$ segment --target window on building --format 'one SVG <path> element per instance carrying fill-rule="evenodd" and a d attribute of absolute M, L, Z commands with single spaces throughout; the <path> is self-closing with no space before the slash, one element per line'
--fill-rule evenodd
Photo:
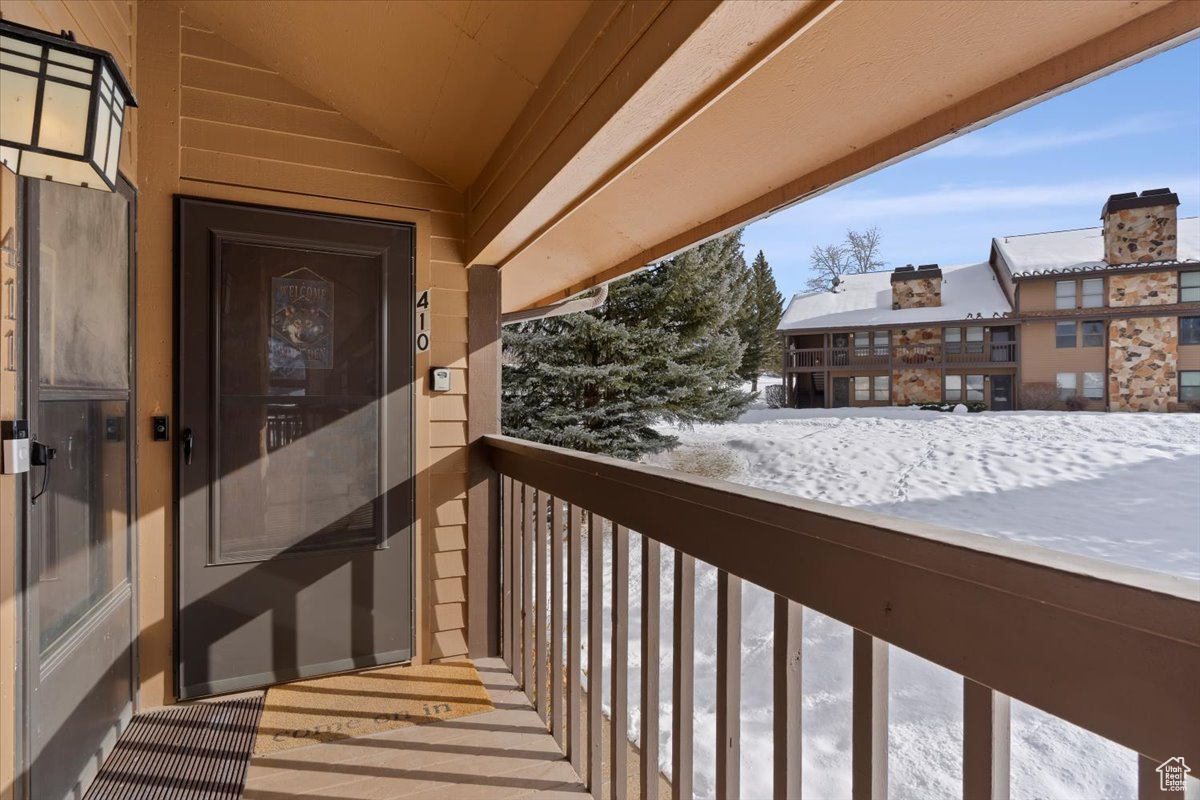
<path fill-rule="evenodd" d="M 965 377 L 966 391 L 966 398 L 967 402 L 983 402 L 984 398 L 984 375 L 968 375 Z"/>
<path fill-rule="evenodd" d="M 1085 372 L 1083 375 L 1083 397 L 1090 399 L 1103 399 L 1104 395 L 1104 372 Z"/>
<path fill-rule="evenodd" d="M 1200 371 L 1181 371 L 1179 381 L 1179 400 L 1183 403 L 1200 403 Z"/>
<path fill-rule="evenodd" d="M 853 336 L 855 352 L 855 356 L 865 356 L 870 354 L 870 333 L 867 331 L 856 331 Z"/>
<path fill-rule="evenodd" d="M 1076 392 L 1076 373 L 1063 372 L 1056 375 L 1056 384 L 1060 399 L 1065 399 L 1075 396 Z"/>
<path fill-rule="evenodd" d="M 889 355 L 889 335 L 887 330 L 882 330 L 873 332 L 874 352 L 875 356 L 885 356 Z"/>
<path fill-rule="evenodd" d="M 945 391 L 945 401 L 948 403 L 958 403 L 962 401 L 962 376 L 958 375 L 946 375 L 944 379 Z"/>
<path fill-rule="evenodd" d="M 870 381 L 870 377 L 854 377 L 855 393 L 855 401 L 870 401 L 871 397 Z"/>
<path fill-rule="evenodd" d="M 1179 298 L 1180 302 L 1200 302 L 1200 271 L 1180 272 L 1180 294 Z"/>
<path fill-rule="evenodd" d="M 1191 317 L 1181 317 L 1179 321 L 1180 326 L 1179 339 L 1179 344 L 1200 344 L 1200 316 L 1195 316 Z"/>
<path fill-rule="evenodd" d="M 1104 278 L 1094 278 L 1082 280 L 1082 307 L 1088 308 L 1097 307 L 1103 307 L 1105 304 L 1104 289 Z"/>
<path fill-rule="evenodd" d="M 1073 320 L 1072 321 L 1057 322 L 1055 327 L 1056 348 L 1072 348 L 1076 347 L 1076 324 Z"/>
<path fill-rule="evenodd" d="M 889 380 L 888 376 L 875 376 L 873 380 L 874 400 L 886 402 L 890 400 L 889 384 Z"/>
<path fill-rule="evenodd" d="M 983 353 L 984 330 L 982 326 L 966 327 L 966 353 Z"/>
<path fill-rule="evenodd" d="M 1100 321 L 1084 321 L 1082 324 L 1082 347 L 1100 347 L 1104 346 L 1105 340 L 1104 322 Z"/>
<path fill-rule="evenodd" d="M 954 354 L 961 353 L 962 329 L 957 327 L 952 328 L 945 328 L 943 331 L 943 340 L 945 352 Z"/>
<path fill-rule="evenodd" d="M 1056 282 L 1055 295 L 1055 309 L 1074 309 L 1076 306 L 1076 281 L 1072 280 Z"/>

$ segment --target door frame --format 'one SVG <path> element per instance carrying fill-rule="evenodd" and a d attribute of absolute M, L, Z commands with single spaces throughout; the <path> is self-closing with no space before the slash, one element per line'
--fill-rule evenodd
<path fill-rule="evenodd" d="M 176 193 L 172 197 L 173 250 L 172 255 L 172 319 L 173 333 L 172 356 L 172 406 L 175 419 L 171 421 L 172 506 L 171 613 L 172 650 L 170 668 L 171 695 L 178 701 L 182 699 L 182 653 L 180 645 L 181 580 L 183 549 L 180 542 L 182 530 L 182 487 L 181 458 L 177 448 L 180 431 L 179 411 L 182 406 L 184 375 L 182 367 L 184 359 L 182 320 L 182 234 L 179 209 L 181 201 L 195 201 L 307 217 L 317 217 L 330 220 L 410 227 L 411 251 L 407 279 L 410 296 L 414 301 L 421 294 L 418 286 L 420 223 L 417 218 L 394 219 L 314 210 L 308 208 L 242 201 L 216 196 Z M 408 659 L 415 660 L 420 652 L 418 622 L 421 612 L 417 605 L 423 596 L 418 583 L 421 571 L 419 563 L 423 525 L 417 487 L 421 474 L 418 448 L 418 357 L 425 354 L 414 352 L 410 354 L 407 378 L 409 390 L 408 419 L 408 452 L 411 475 L 409 489 L 412 514 L 407 557 L 410 593 Z"/>
<path fill-rule="evenodd" d="M 140 710 L 140 693 L 138 529 L 139 514 L 137 466 L 140 447 L 137 380 L 137 227 L 138 189 L 119 170 L 114 191 L 127 199 L 128 277 L 128 414 L 126 426 L 128 519 L 127 534 L 127 578 L 130 584 L 130 691 L 131 715 Z M 33 532 L 31 499 L 34 473 L 31 468 L 18 482 L 18 512 L 15 516 L 19 596 L 15 615 L 21 626 L 17 648 L 18 671 L 16 677 L 17 716 L 15 749 L 18 775 L 14 785 L 17 798 L 33 798 L 31 753 L 34 719 L 33 672 L 41 667 L 33 595 L 34 551 L 30 538 Z M 18 414 L 30 421 L 30 434 L 36 433 L 37 406 L 40 359 L 37 346 L 40 333 L 40 255 L 31 246 L 37 241 L 40 216 L 37 204 L 40 185 L 38 179 L 17 176 L 17 228 L 21 233 L 19 263 L 25 267 L 17 271 L 17 288 L 23 323 L 17 325 Z M 101 191 L 82 187 L 78 191 Z"/>

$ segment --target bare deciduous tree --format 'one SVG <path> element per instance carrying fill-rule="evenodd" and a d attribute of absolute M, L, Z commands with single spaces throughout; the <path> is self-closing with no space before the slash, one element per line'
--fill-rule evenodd
<path fill-rule="evenodd" d="M 855 273 L 867 273 L 877 271 L 886 265 L 880 257 L 881 235 L 877 227 L 873 226 L 863 231 L 847 230 L 846 248 L 849 252 L 849 257 L 853 267 L 851 271 Z"/>
<path fill-rule="evenodd" d="M 813 291 L 827 291 L 844 275 L 874 272 L 886 266 L 880 255 L 882 235 L 876 226 L 861 231 L 848 230 L 844 243 L 814 247 L 810 259 L 810 268 L 816 274 L 807 281 L 807 288 Z"/>

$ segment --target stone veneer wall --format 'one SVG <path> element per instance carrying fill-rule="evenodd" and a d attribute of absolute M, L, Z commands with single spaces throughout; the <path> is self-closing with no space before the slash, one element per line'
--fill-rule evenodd
<path fill-rule="evenodd" d="M 1127 209 L 1107 214 L 1103 223 L 1105 251 L 1105 259 L 1110 265 L 1173 259 L 1177 258 L 1177 215 L 1174 206 L 1161 205 L 1134 209 Z"/>
<path fill-rule="evenodd" d="M 913 278 L 892 283 L 893 304 L 902 308 L 941 307 L 941 295 L 942 277 L 935 277 Z"/>
<path fill-rule="evenodd" d="M 1178 337 L 1175 317 L 1148 317 L 1112 320 L 1109 327 L 1108 376 L 1109 409 L 1115 411 L 1173 411 L 1178 403 Z"/>
<path fill-rule="evenodd" d="M 1148 305 L 1171 304 L 1178 302 L 1178 278 L 1176 272 L 1152 272 L 1121 275 L 1116 273 L 1108 278 L 1108 304 L 1112 307 L 1124 307 Z"/>
<path fill-rule="evenodd" d="M 920 328 L 898 329 L 893 331 L 892 342 L 893 346 L 902 346 L 920 344 L 941 344 L 942 330 L 939 326 L 931 328 Z"/>
<path fill-rule="evenodd" d="M 898 369 L 893 371 L 891 383 L 892 403 L 896 405 L 905 405 L 940 402 L 942 398 L 941 374 L 939 369 L 921 369 Z"/>

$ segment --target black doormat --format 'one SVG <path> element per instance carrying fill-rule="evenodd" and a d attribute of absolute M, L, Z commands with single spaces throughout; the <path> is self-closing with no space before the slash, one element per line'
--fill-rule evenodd
<path fill-rule="evenodd" d="M 263 703 L 262 695 L 215 701 L 202 701 L 135 716 L 101 769 L 84 800 L 237 800 L 242 793 Z"/>

